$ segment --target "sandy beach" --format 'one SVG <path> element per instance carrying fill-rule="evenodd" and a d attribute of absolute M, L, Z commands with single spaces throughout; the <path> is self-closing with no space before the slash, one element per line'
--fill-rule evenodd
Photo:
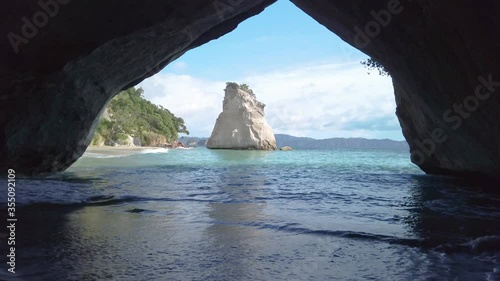
<path fill-rule="evenodd" d="M 96 154 L 114 156 L 123 156 L 136 154 L 143 153 L 146 151 L 156 150 L 161 151 L 167 150 L 166 148 L 156 147 L 135 147 L 119 146 L 115 147 L 108 146 L 104 147 L 88 147 L 83 156 L 87 155 L 87 156 Z"/>

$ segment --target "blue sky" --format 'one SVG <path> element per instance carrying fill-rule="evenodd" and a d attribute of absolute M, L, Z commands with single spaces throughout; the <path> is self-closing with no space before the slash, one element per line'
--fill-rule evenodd
<path fill-rule="evenodd" d="M 280 0 L 260 14 L 241 23 L 235 31 L 188 52 L 157 74 L 139 85 L 144 88 L 146 98 L 169 109 L 184 119 L 193 136 L 209 136 L 222 107 L 225 82 L 230 81 L 249 84 L 259 100 L 266 104 L 266 118 L 276 133 L 281 133 L 318 138 L 343 137 L 387 138 L 399 140 L 404 139 L 396 117 L 392 84 L 390 78 L 380 76 L 374 72 L 370 74 L 360 63 L 366 56 L 340 39 L 288 1 Z"/>

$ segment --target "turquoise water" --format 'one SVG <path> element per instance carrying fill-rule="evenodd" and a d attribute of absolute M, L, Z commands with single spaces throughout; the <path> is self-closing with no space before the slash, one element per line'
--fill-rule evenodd
<path fill-rule="evenodd" d="M 131 155 L 111 155 L 96 151 L 89 152 L 67 171 L 47 178 L 17 180 L 19 215 L 23 224 L 18 233 L 18 280 L 500 280 L 500 195 L 487 191 L 487 186 L 461 182 L 455 179 L 425 175 L 409 161 L 409 153 L 404 150 L 297 150 L 288 152 L 274 151 L 229 151 L 199 148 L 183 150 L 151 150 Z"/>
<path fill-rule="evenodd" d="M 202 148 L 194 149 L 151 149 L 126 157 L 114 156 L 101 153 L 95 151 L 88 153 L 67 171 L 70 172 L 78 172 L 94 170 L 98 171 L 105 167 L 128 167 L 183 166 L 197 167 L 202 166 L 211 166 L 226 167 L 238 165 L 257 166 L 268 166 L 306 167 L 311 168 L 327 167 L 340 172 L 351 172 L 356 170 L 360 172 L 387 173 L 402 173 L 423 174 L 418 167 L 409 162 L 408 154 L 405 150 L 357 149 L 347 150 L 349 149 L 329 150 L 318 149 L 308 150 L 280 151 L 243 151 L 221 150 L 211 150 Z"/>

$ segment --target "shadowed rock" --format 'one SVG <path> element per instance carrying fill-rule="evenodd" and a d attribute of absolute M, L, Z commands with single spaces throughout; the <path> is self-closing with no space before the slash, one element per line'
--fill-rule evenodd
<path fill-rule="evenodd" d="M 404 134 L 412 153 L 412 161 L 427 173 L 463 176 L 486 176 L 500 177 L 500 111 L 496 109 L 500 104 L 500 52 L 500 36 L 498 32 L 500 28 L 500 1 L 487 0 L 478 5 L 466 0 L 448 1 L 377 0 L 371 1 L 290 0 L 295 4 L 345 41 L 369 55 L 382 64 L 392 77 L 397 107 L 396 112 Z"/>

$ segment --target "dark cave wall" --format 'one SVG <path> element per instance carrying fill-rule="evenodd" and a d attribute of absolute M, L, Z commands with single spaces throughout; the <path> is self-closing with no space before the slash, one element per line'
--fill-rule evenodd
<path fill-rule="evenodd" d="M 411 148 L 413 162 L 428 173 L 464 176 L 488 175 L 497 177 L 500 171 L 500 111 L 496 109 L 500 102 L 498 95 L 500 91 L 500 38 L 498 31 L 500 27 L 500 1 L 484 0 L 480 4 L 462 0 L 457 1 L 407 0 L 361 1 L 291 0 L 296 5 L 344 40 L 381 63 L 392 75 L 397 106 L 396 112 L 405 137 Z M 369 40 L 361 37 L 360 29 Z"/>
<path fill-rule="evenodd" d="M 29 175 L 64 170 L 81 156 L 89 143 L 96 119 L 109 100 L 119 91 L 136 84 L 155 73 L 190 49 L 199 46 L 232 30 L 242 21 L 259 13 L 275 0 L 158 1 L 110 1 L 42 0 L 43 8 L 38 1 L 22 1 L 6 0 L 0 14 L 3 38 L 0 42 L 0 125 L 4 128 L 0 133 L 0 168 L 10 167 Z M 500 89 L 500 46 L 499 27 L 500 1 L 484 0 L 479 4 L 468 1 L 406 0 L 338 1 L 328 0 L 291 0 L 300 8 L 344 40 L 383 64 L 392 76 L 397 104 L 396 113 L 412 152 L 412 160 L 426 172 L 439 174 L 497 176 L 500 171 L 500 130 L 497 124 L 500 117 L 498 93 Z M 38 27 L 24 27 L 34 20 L 38 21 Z M 47 20 L 39 12 L 45 12 Z"/>

